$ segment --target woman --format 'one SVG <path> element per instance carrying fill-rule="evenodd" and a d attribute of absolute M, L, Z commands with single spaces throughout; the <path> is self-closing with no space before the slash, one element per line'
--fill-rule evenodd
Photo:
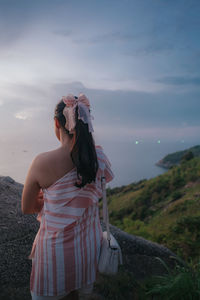
<path fill-rule="evenodd" d="M 114 176 L 110 168 L 110 163 L 103 151 L 102 147 L 95 145 L 92 134 L 93 130 L 90 112 L 90 104 L 88 99 L 83 93 L 76 97 L 70 94 L 63 97 L 56 107 L 54 119 L 55 133 L 61 144 L 58 149 L 40 154 L 33 160 L 27 176 L 22 195 L 22 211 L 26 214 L 38 213 L 37 219 L 40 223 L 40 227 L 35 238 L 29 259 L 32 259 L 32 268 L 30 280 L 30 289 L 33 300 L 79 299 L 79 293 L 91 293 L 97 274 L 97 269 L 102 237 L 102 230 L 100 225 L 98 201 L 102 195 L 101 180 L 103 173 L 108 183 Z"/>

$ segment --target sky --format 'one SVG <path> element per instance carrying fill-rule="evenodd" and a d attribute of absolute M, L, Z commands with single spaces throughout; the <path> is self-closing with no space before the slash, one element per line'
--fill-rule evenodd
<path fill-rule="evenodd" d="M 200 118 L 200 0 L 95 0 L 39 0 L 30 1 L 0 0 L 0 137 L 1 143 L 0 156 L 0 173 L 8 175 L 23 183 L 28 168 L 33 157 L 39 153 L 47 151 L 59 146 L 54 134 L 53 125 L 54 107 L 63 95 L 85 93 L 91 104 L 91 112 L 93 116 L 94 137 L 97 144 L 101 144 L 109 157 L 116 175 L 114 185 L 130 183 L 134 176 L 130 177 L 132 171 L 130 161 L 140 158 L 135 153 L 152 154 L 154 150 L 149 145 L 153 143 L 158 146 L 163 145 L 159 155 L 188 146 L 199 144 Z M 141 177 L 149 176 L 145 170 Z M 127 172 L 122 171 L 123 165 Z M 137 147 L 142 147 L 139 152 Z"/>

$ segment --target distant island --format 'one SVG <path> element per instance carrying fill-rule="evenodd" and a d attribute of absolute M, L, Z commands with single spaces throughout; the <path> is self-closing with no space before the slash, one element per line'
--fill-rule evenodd
<path fill-rule="evenodd" d="M 186 149 L 182 151 L 178 151 L 167 155 L 162 159 L 157 162 L 156 165 L 163 168 L 168 169 L 175 165 L 178 165 L 181 161 L 181 160 L 185 158 L 186 159 L 190 159 L 193 157 L 200 157 L 200 145 L 197 145 L 188 149 Z"/>

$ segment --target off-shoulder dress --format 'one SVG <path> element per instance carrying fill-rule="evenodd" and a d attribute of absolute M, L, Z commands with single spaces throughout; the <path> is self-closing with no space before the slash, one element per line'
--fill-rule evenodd
<path fill-rule="evenodd" d="M 100 248 L 102 240 L 102 231 L 99 216 L 99 207 L 98 200 L 102 197 L 101 180 L 103 170 L 107 183 L 115 177 L 111 169 L 111 164 L 100 145 L 96 145 L 96 150 L 99 166 L 95 182 L 86 185 L 82 188 L 79 188 L 74 185 L 77 179 L 76 167 L 74 168 L 47 188 L 42 190 L 43 194 L 44 202 L 43 210 L 37 215 L 37 219 L 40 223 L 40 227 L 34 240 L 31 252 L 28 258 L 32 260 L 32 267 L 30 279 L 30 289 L 33 300 L 38 300 L 47 299 L 56 300 L 60 299 L 74 290 L 93 288 L 93 284 L 96 280 L 98 261 L 100 253 Z"/>

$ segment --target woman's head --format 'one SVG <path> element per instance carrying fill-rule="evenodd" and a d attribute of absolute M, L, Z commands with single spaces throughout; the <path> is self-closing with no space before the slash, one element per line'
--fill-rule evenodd
<path fill-rule="evenodd" d="M 68 138 L 71 139 L 73 138 L 73 134 L 70 134 L 68 130 L 65 127 L 66 121 L 65 117 L 63 113 L 63 111 L 66 105 L 65 104 L 62 100 L 56 105 L 54 117 L 55 123 L 55 133 L 58 139 L 60 140 L 61 138 L 61 133 L 63 133 L 63 135 L 67 135 Z"/>
<path fill-rule="evenodd" d="M 88 183 L 95 181 L 98 168 L 98 162 L 97 158 L 95 145 L 92 134 L 93 128 L 92 128 L 90 112 L 89 104 L 89 100 L 81 93 L 78 98 L 70 94 L 69 97 L 63 97 L 61 101 L 57 105 L 55 109 L 55 114 L 54 118 L 59 124 L 61 129 L 68 137 L 72 141 L 71 156 L 72 160 L 75 165 L 77 169 L 77 174 L 78 178 L 81 182 L 80 184 L 76 183 L 76 186 L 81 187 Z"/>

